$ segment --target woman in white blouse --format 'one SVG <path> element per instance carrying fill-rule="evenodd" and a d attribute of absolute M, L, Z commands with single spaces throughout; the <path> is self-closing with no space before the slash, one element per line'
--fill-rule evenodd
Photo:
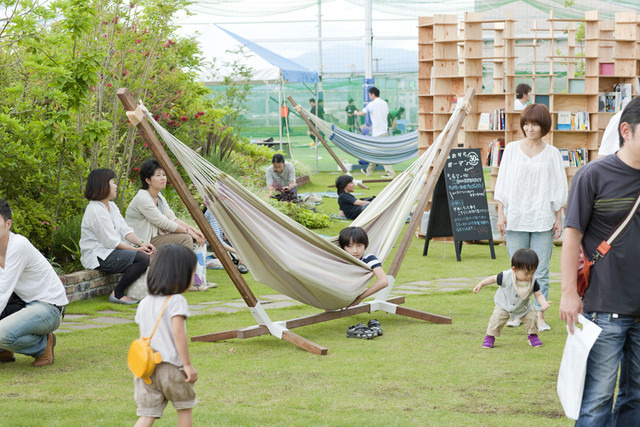
<path fill-rule="evenodd" d="M 139 302 L 125 295 L 125 290 L 146 271 L 152 254 L 156 251 L 152 244 L 143 242 L 126 223 L 115 203 L 111 202 L 117 195 L 116 175 L 111 169 L 98 169 L 91 172 L 87 180 L 84 196 L 90 201 L 86 209 L 82 220 L 80 245 L 81 253 L 81 262 L 85 269 L 96 269 L 110 273 L 123 273 L 122 277 L 109 297 L 110 302 L 125 304 L 134 304 Z"/>
<path fill-rule="evenodd" d="M 498 228 L 501 234 L 506 236 L 507 249 L 510 257 L 520 248 L 534 249 L 540 261 L 534 277 L 544 295 L 548 300 L 549 280 L 549 265 L 554 239 L 559 238 L 562 232 L 562 208 L 567 201 L 568 191 L 566 176 L 561 155 L 558 149 L 545 143 L 542 139 L 549 131 L 551 126 L 551 118 L 547 107 L 541 104 L 531 104 L 525 108 L 520 117 L 520 126 L 526 138 L 507 144 L 500 166 L 494 196 L 498 206 Z M 550 330 L 538 303 L 534 300 L 534 305 L 538 313 L 538 326 L 541 331 Z M 509 322 L 509 326 L 520 326 L 519 318 Z"/>

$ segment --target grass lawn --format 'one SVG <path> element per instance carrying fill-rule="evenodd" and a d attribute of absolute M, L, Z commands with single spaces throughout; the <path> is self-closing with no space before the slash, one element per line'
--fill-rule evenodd
<path fill-rule="evenodd" d="M 544 347 L 533 349 L 528 344 L 524 328 L 506 328 L 492 351 L 480 348 L 493 307 L 494 286 L 474 295 L 470 288 L 452 292 L 435 292 L 407 296 L 405 306 L 452 317 L 452 325 L 438 325 L 385 313 L 366 314 L 296 329 L 296 333 L 330 349 L 328 356 L 316 356 L 270 336 L 213 343 L 190 343 L 191 358 L 200 375 L 196 387 L 199 402 L 193 413 L 195 425 L 496 425 L 522 425 L 569 426 L 556 395 L 556 380 L 566 333 L 558 314 L 559 286 L 557 281 L 551 284 L 550 299 L 553 303 L 546 316 L 553 330 L 541 334 Z M 19 355 L 16 363 L 0 365 L 0 425 L 29 426 L 130 426 L 136 421 L 132 377 L 126 366 L 126 353 L 131 340 L 137 336 L 137 326 L 130 324 L 59 334 L 55 365 L 38 369 L 30 367 L 31 359 Z M 413 240 L 396 282 L 462 277 L 481 278 L 509 267 L 505 246 L 496 246 L 497 260 L 491 260 L 488 245 L 464 245 L 460 262 L 456 262 L 453 244 L 432 241 L 428 257 L 422 257 L 423 240 Z M 255 325 L 248 309 L 241 312 L 198 315 L 186 322 L 189 336 Z M 202 293 L 190 292 L 186 296 L 191 304 L 241 299 L 224 271 L 210 271 L 209 280 L 219 282 L 219 288 Z M 98 316 L 101 310 L 116 310 L 131 318 L 136 308 L 111 305 L 104 297 L 70 304 L 68 313 Z M 380 319 L 385 334 L 373 340 L 346 339 L 347 326 L 374 318 Z M 283 320 L 319 312 L 312 307 L 296 306 L 268 311 L 274 320 Z M 325 173 L 310 177 L 313 182 L 299 191 L 324 191 L 337 175 Z M 247 281 L 257 296 L 275 293 L 246 275 Z M 169 405 L 158 426 L 176 425 L 176 413 Z M 331 236 L 349 223 L 333 221 L 331 227 L 317 231 Z M 325 199 L 318 211 L 337 212 L 337 200 Z M 555 248 L 550 271 L 558 273 L 560 249 Z M 362 194 L 376 194 L 383 184 L 374 184 Z M 390 264 L 393 253 L 384 265 Z"/>

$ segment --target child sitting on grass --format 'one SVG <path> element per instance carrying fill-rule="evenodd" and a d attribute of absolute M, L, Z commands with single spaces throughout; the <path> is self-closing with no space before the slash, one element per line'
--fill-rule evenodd
<path fill-rule="evenodd" d="M 376 282 L 356 298 L 348 307 L 357 305 L 367 297 L 375 293 L 388 286 L 388 280 L 381 263 L 374 254 L 364 254 L 369 243 L 366 231 L 360 227 L 347 227 L 342 229 L 339 235 L 339 244 L 341 248 L 351 255 L 367 264 L 373 271 L 376 277 Z"/>
<path fill-rule="evenodd" d="M 521 318 L 527 330 L 529 344 L 533 347 L 541 347 L 542 343 L 537 335 L 538 331 L 537 318 L 532 308 L 530 298 L 532 293 L 540 305 L 543 312 L 551 305 L 541 292 L 538 283 L 534 279 L 534 274 L 538 264 L 538 258 L 535 252 L 529 249 L 519 249 L 514 254 L 511 260 L 511 269 L 489 277 L 483 280 L 474 287 L 473 292 L 477 293 L 485 286 L 497 283 L 499 287 L 494 297 L 495 307 L 493 314 L 490 319 L 486 334 L 482 344 L 482 348 L 493 348 L 496 336 L 500 336 L 502 330 L 509 319 Z"/>
<path fill-rule="evenodd" d="M 193 251 L 179 244 L 171 244 L 160 247 L 152 259 L 147 278 L 149 295 L 141 301 L 136 312 L 135 320 L 139 325 L 140 337 L 150 336 L 166 300 L 170 296 L 157 328 L 150 342 L 151 347 L 162 355 L 162 363 L 158 364 L 150 378 L 152 384 L 146 384 L 142 378 L 134 378 L 134 395 L 137 407 L 138 420 L 136 426 L 151 426 L 155 420 L 161 418 L 167 402 L 171 401 L 178 414 L 178 426 L 192 425 L 192 409 L 197 402 L 193 384 L 197 381 L 198 375 L 190 360 L 185 322 L 189 314 L 187 301 L 182 294 L 190 287 L 196 267 L 197 259 Z"/>

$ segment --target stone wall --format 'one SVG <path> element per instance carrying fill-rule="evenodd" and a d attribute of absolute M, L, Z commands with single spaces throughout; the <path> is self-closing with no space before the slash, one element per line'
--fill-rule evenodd
<path fill-rule="evenodd" d="M 96 270 L 84 270 L 65 275 L 59 277 L 65 287 L 67 297 L 70 302 L 89 299 L 97 296 L 108 295 L 113 289 L 121 276 L 120 274 L 109 274 Z"/>

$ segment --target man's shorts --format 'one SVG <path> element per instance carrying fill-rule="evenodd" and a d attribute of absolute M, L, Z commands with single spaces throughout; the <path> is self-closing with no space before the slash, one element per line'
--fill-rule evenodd
<path fill-rule="evenodd" d="M 185 381 L 186 378 L 182 368 L 170 363 L 161 363 L 155 366 L 154 372 L 151 377 L 152 384 L 146 384 L 141 378 L 134 378 L 134 397 L 138 408 L 137 415 L 157 418 L 161 418 L 168 401 L 171 401 L 176 410 L 193 408 L 197 402 L 193 384 Z"/>

